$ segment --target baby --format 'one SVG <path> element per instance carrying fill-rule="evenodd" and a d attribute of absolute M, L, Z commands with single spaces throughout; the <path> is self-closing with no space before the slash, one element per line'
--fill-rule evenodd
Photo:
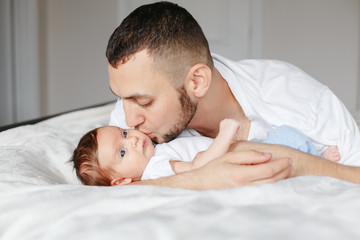
<path fill-rule="evenodd" d="M 233 120 L 227 119 L 221 122 L 219 134 L 214 140 L 206 137 L 184 137 L 175 139 L 167 143 L 159 144 L 155 147 L 150 138 L 142 132 L 132 129 L 123 129 L 113 126 L 100 127 L 87 133 L 81 138 L 77 147 L 74 152 L 72 159 L 76 173 L 81 182 L 86 185 L 121 185 L 130 183 L 136 181 L 168 176 L 200 167 L 212 160 L 225 153 L 239 130 L 239 123 Z M 193 161 L 196 155 L 199 151 L 205 151 Z"/>
<path fill-rule="evenodd" d="M 236 140 L 243 140 L 239 133 L 240 125 L 237 121 L 230 119 L 225 119 L 220 124 L 219 134 L 214 140 L 210 138 L 200 136 L 194 137 L 183 137 L 177 138 L 167 143 L 159 144 L 155 146 L 149 137 L 141 132 L 133 129 L 123 129 L 113 126 L 100 127 L 89 132 L 81 138 L 77 147 L 74 152 L 72 159 L 76 173 L 81 182 L 86 185 L 104 185 L 104 186 L 129 184 L 134 181 L 151 179 L 168 176 L 198 168 L 224 154 L 228 151 L 230 145 Z M 310 140 L 296 130 L 290 127 L 283 126 L 269 132 L 268 137 L 263 142 L 267 143 L 282 144 L 314 155 L 318 155 Z M 331 160 L 335 160 L 339 157 L 338 152 L 336 147 L 330 147 L 323 153 L 323 157 L 330 156 Z"/>

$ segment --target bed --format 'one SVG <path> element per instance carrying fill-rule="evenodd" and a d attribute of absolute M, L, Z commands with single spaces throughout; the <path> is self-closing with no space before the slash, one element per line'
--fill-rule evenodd
<path fill-rule="evenodd" d="M 45 120 L 35 124 L 21 126 L 0 132 L 0 239 L 6 240 L 21 239 L 155 239 L 293 239 L 360 239 L 360 185 L 327 177 L 307 176 L 283 180 L 276 183 L 222 190 L 196 191 L 155 186 L 132 186 L 104 187 L 84 186 L 80 184 L 76 177 L 71 164 L 67 162 L 80 137 L 89 129 L 108 124 L 110 112 L 115 105 L 111 103 L 103 106 L 68 113 Z"/>

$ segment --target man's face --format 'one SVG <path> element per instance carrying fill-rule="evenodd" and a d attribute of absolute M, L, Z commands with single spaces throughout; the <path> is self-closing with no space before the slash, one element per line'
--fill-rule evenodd
<path fill-rule="evenodd" d="M 110 88 L 118 97 L 122 98 L 126 119 L 127 125 L 143 132 L 153 139 L 153 141 L 160 143 L 169 141 L 179 135 L 184 128 L 188 125 L 196 111 L 196 103 L 193 103 L 182 87 L 178 91 L 170 82 L 167 75 L 163 72 L 153 67 L 152 57 L 148 56 L 146 50 L 134 54 L 125 64 L 119 64 L 118 68 L 113 68 L 110 64 L 108 65 Z"/>

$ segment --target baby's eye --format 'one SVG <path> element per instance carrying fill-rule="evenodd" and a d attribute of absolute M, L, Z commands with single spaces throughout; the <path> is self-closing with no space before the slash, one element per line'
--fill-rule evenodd
<path fill-rule="evenodd" d="M 123 133 L 123 135 L 126 139 L 127 135 L 127 131 L 124 130 Z"/>
<path fill-rule="evenodd" d="M 126 152 L 125 151 L 123 148 L 121 151 L 120 149 L 120 153 L 119 151 L 121 157 L 124 157 Z"/>

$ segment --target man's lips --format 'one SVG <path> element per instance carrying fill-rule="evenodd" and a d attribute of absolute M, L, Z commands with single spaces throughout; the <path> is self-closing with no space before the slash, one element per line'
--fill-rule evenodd
<path fill-rule="evenodd" d="M 151 140 L 157 142 L 153 139 L 156 139 L 156 135 L 152 132 L 145 132 L 141 131 L 141 132 L 151 139 Z"/>
<path fill-rule="evenodd" d="M 152 135 L 152 133 L 150 133 L 142 132 L 149 137 L 150 139 Z"/>

